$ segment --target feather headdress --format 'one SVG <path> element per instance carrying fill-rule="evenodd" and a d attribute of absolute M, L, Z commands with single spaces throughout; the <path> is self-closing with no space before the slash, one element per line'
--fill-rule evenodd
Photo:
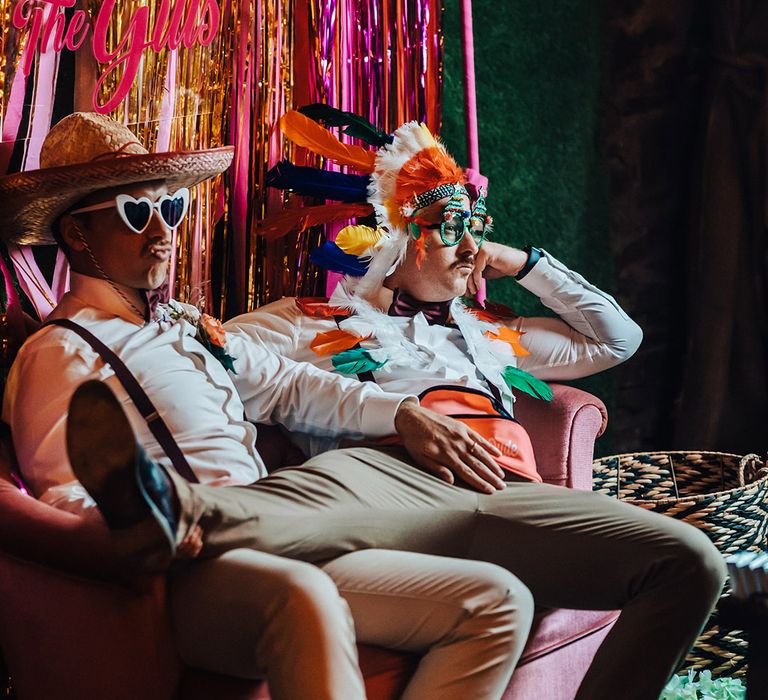
<path fill-rule="evenodd" d="M 409 122 L 395 130 L 392 143 L 384 146 L 377 153 L 374 168 L 368 188 L 368 200 L 374 207 L 380 225 L 387 225 L 391 228 L 400 228 L 405 224 L 402 212 L 402 207 L 416 195 L 444 184 L 462 183 L 466 180 L 463 172 L 448 153 L 443 145 L 438 142 L 424 124 Z"/>
<path fill-rule="evenodd" d="M 355 169 L 367 176 L 332 173 L 312 174 L 308 168 L 298 168 L 284 162 L 271 171 L 267 181 L 268 185 L 330 200 L 353 202 L 354 193 L 366 185 L 365 200 L 375 213 L 378 225 L 373 246 L 369 233 L 363 233 L 362 229 L 352 231 L 336 245 L 328 243 L 313 256 L 315 260 L 334 269 L 344 269 L 346 273 L 359 279 L 350 281 L 350 287 L 363 298 L 378 291 L 384 280 L 405 256 L 409 237 L 407 226 L 418 196 L 445 185 L 463 185 L 466 181 L 465 173 L 425 125 L 414 121 L 402 125 L 390 136 L 360 117 L 319 103 L 287 112 L 280 120 L 281 131 L 293 142 L 335 162 Z M 270 238 L 276 238 L 296 228 L 364 214 L 350 212 L 351 205 L 329 204 L 324 207 L 311 207 L 285 212 L 262 223 L 258 229 Z M 343 129 L 343 133 L 379 147 L 377 151 L 370 151 L 360 146 L 343 143 L 317 122 Z M 349 258 L 354 255 L 365 258 L 358 267 Z"/>

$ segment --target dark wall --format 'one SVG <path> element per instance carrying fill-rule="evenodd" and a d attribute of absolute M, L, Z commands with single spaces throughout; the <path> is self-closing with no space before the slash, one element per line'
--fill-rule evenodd
<path fill-rule="evenodd" d="M 490 177 L 490 206 L 496 222 L 497 240 L 515 245 L 541 245 L 617 298 L 644 330 L 645 341 L 636 356 L 619 368 L 576 384 L 601 396 L 609 406 L 611 433 L 598 443 L 597 453 L 677 448 L 728 448 L 727 440 L 697 440 L 678 445 L 686 420 L 680 399 L 693 330 L 688 323 L 696 304 L 696 286 L 713 284 L 713 279 L 695 279 L 687 263 L 704 248 L 692 223 L 698 210 L 694 193 L 701 178 L 702 133 L 707 122 L 706 84 L 711 68 L 710 6 L 695 0 L 616 0 L 606 3 L 542 0 L 538 3 L 496 3 L 474 0 L 481 171 Z M 464 157 L 460 0 L 446 0 L 444 140 L 460 159 Z M 511 280 L 491 284 L 490 294 L 526 314 L 541 312 L 536 303 Z M 749 0 L 733 0 L 746 27 L 753 11 Z"/>

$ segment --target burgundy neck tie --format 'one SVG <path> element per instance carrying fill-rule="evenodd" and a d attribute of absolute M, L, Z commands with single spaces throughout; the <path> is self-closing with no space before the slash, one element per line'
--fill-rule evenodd
<path fill-rule="evenodd" d="M 388 311 L 388 316 L 412 317 L 421 311 L 430 325 L 445 325 L 449 319 L 451 300 L 440 302 L 427 302 L 418 300 L 406 292 L 401 291 L 399 288 L 394 290 L 392 303 Z"/>

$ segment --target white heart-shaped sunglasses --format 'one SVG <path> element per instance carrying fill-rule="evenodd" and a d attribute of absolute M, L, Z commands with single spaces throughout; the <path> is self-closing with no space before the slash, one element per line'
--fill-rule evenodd
<path fill-rule="evenodd" d="M 131 231 L 140 234 L 147 228 L 152 218 L 153 210 L 157 210 L 164 223 L 171 229 L 175 229 L 184 218 L 188 212 L 190 192 L 188 188 L 182 188 L 171 194 L 165 194 L 154 202 L 147 197 L 134 198 L 130 195 L 122 194 L 116 196 L 113 200 L 85 207 L 71 211 L 72 215 L 102 210 L 115 207 L 121 219 Z"/>

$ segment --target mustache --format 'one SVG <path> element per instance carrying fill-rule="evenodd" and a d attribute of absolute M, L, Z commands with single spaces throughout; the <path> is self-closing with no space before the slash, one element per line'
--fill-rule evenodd
<path fill-rule="evenodd" d="M 457 261 L 453 263 L 451 267 L 454 268 L 464 265 L 475 265 L 475 255 L 470 252 L 465 252 Z"/>

